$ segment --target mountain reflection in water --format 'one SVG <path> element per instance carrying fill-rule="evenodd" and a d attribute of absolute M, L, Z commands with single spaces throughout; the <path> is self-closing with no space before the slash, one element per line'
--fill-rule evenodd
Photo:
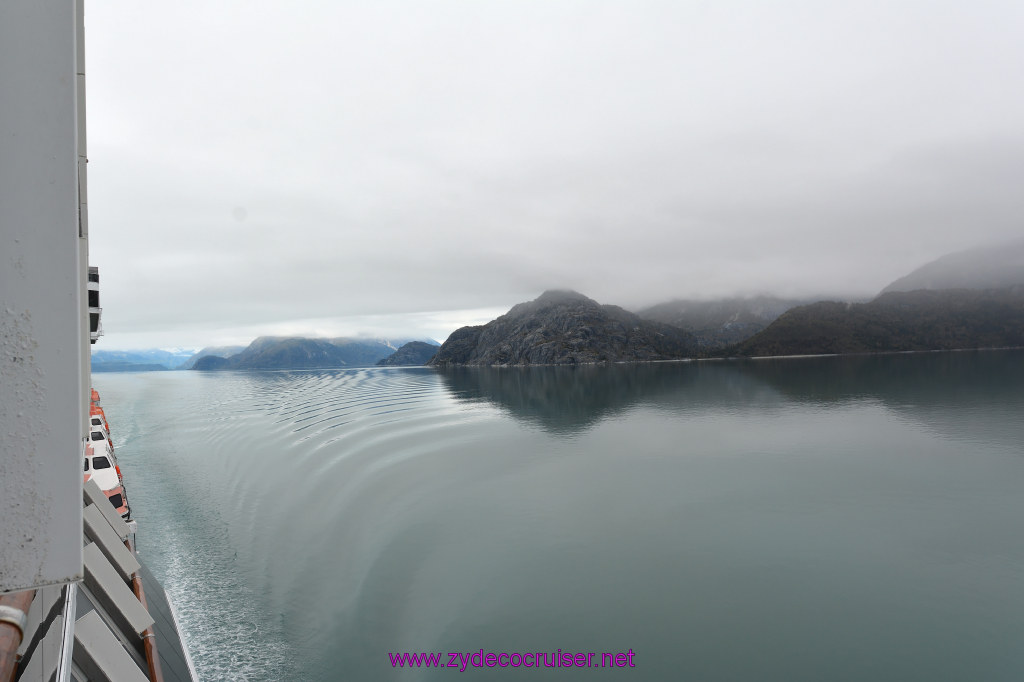
<path fill-rule="evenodd" d="M 1024 353 L 1015 349 L 953 352 L 820 357 L 560 367 L 460 367 L 436 370 L 453 397 L 462 401 L 489 401 L 511 416 L 556 435 L 569 436 L 642 405 L 677 413 L 744 406 L 769 409 L 789 401 L 823 407 L 861 401 L 875 401 L 948 437 L 1019 442 L 1022 429 L 1020 415 L 1024 413 Z"/>

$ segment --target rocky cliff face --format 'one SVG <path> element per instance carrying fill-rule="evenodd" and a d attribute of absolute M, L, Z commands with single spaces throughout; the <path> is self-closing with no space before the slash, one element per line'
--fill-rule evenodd
<path fill-rule="evenodd" d="M 483 326 L 461 328 L 451 335 L 429 364 L 436 365 L 499 365 L 572 364 L 663 360 L 692 357 L 696 349 L 694 337 L 685 331 L 657 322 L 647 321 L 616 306 L 602 305 L 578 293 L 569 291 L 547 291 L 536 300 L 514 306 L 508 313 Z"/>

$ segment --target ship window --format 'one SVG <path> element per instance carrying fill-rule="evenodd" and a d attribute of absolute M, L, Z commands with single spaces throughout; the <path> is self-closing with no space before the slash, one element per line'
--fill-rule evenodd
<path fill-rule="evenodd" d="M 106 469 L 111 467 L 109 460 L 104 456 L 97 456 L 93 458 L 93 466 L 94 470 Z"/>
<path fill-rule="evenodd" d="M 113 506 L 116 508 L 122 506 L 123 502 L 121 494 L 115 494 L 108 498 Z"/>
<path fill-rule="evenodd" d="M 104 437 L 101 431 L 94 431 L 91 433 L 91 437 L 93 441 L 97 441 L 104 440 Z"/>
<path fill-rule="evenodd" d="M 99 292 L 96 290 L 88 290 L 88 303 L 89 307 L 99 307 Z"/>
<path fill-rule="evenodd" d="M 101 426 L 102 423 L 99 417 L 93 417 L 91 423 L 95 426 Z"/>
<path fill-rule="evenodd" d="M 85 457 L 84 462 L 84 470 L 86 473 L 89 469 L 89 459 Z"/>

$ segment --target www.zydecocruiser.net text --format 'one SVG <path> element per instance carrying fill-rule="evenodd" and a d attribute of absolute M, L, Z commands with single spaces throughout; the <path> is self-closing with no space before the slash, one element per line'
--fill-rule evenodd
<path fill-rule="evenodd" d="M 452 668 L 464 672 L 471 667 L 490 667 L 603 668 L 637 667 L 634 661 L 635 652 L 631 649 L 624 652 L 569 652 L 559 649 L 554 652 L 485 652 L 481 650 L 474 652 L 439 652 L 427 653 L 389 652 L 388 657 L 393 668 L 411 667 Z"/>

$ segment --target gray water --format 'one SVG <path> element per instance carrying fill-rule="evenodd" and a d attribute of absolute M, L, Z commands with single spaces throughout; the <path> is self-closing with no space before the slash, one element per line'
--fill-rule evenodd
<path fill-rule="evenodd" d="M 1024 675 L 1024 352 L 997 351 L 570 368 L 428 370 L 407 368 L 231 373 L 177 372 L 96 376 L 137 520 L 142 558 L 164 583 L 179 611 L 196 666 L 204 680 L 380 680 L 507 679 L 1020 681 Z M 480 651 L 491 652 L 634 652 L 635 669 L 530 668 L 392 669 L 387 652 Z"/>

